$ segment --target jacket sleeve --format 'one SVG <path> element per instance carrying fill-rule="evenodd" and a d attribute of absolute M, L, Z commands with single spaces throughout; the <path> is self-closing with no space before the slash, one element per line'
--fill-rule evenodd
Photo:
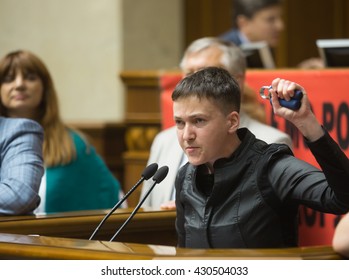
<path fill-rule="evenodd" d="M 277 195 L 283 203 L 292 203 L 301 204 L 319 211 L 335 214 L 343 214 L 349 210 L 349 164 L 348 159 L 344 153 L 326 131 L 325 135 L 318 140 L 308 144 L 311 151 L 321 167 L 321 170 L 301 160 L 289 155 L 285 155 L 281 157 L 276 157 L 276 160 L 270 160 L 270 166 L 268 174 L 268 179 Z"/>
<path fill-rule="evenodd" d="M 41 181 L 44 171 L 42 154 L 43 132 L 41 127 L 35 122 L 28 120 L 17 120 L 8 123 L 6 140 L 2 144 L 1 151 L 0 197 L 0 215 L 17 215 L 30 213 L 38 206 L 40 199 L 38 193 Z"/>
<path fill-rule="evenodd" d="M 349 205 L 349 188 L 348 184 L 349 180 L 349 162 L 348 158 L 341 149 L 335 141 L 330 136 L 326 130 L 325 132 L 325 136 L 314 142 L 309 142 L 308 145 L 315 158 L 323 171 L 330 186 L 332 186 L 338 198 L 343 200 L 342 202 Z"/>

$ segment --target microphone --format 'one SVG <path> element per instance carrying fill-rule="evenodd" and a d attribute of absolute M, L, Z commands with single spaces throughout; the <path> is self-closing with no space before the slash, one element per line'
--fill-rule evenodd
<path fill-rule="evenodd" d="M 154 184 L 151 187 L 147 192 L 143 198 L 137 205 L 132 212 L 129 217 L 122 225 L 110 240 L 110 242 L 114 240 L 116 237 L 121 231 L 128 223 L 134 216 L 143 203 L 155 186 L 157 184 L 163 181 L 163 180 L 167 175 L 169 170 L 168 166 L 164 166 L 160 168 L 159 168 L 153 177 Z"/>
<path fill-rule="evenodd" d="M 118 202 L 111 210 L 103 219 L 92 234 L 89 239 L 90 240 L 94 239 L 93 238 L 99 230 L 102 225 L 104 224 L 107 219 L 128 197 L 144 180 L 148 180 L 149 179 L 154 175 L 158 168 L 158 164 L 156 163 L 152 163 L 144 169 L 141 175 L 141 177 L 135 185 L 124 195 L 122 199 L 118 201 Z"/>

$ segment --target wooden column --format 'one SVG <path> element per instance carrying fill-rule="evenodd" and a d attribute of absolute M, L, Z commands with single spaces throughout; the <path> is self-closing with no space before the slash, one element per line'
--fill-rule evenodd
<path fill-rule="evenodd" d="M 160 102 L 160 96 L 159 77 L 162 71 L 124 71 L 120 76 L 126 87 L 125 121 L 126 127 L 126 151 L 123 155 L 124 165 L 124 191 L 127 192 L 139 179 L 142 172 L 146 166 L 149 155 L 150 147 L 155 136 L 160 131 L 161 125 Z M 134 207 L 138 202 L 141 189 L 139 188 L 128 198 L 128 203 L 129 207 Z"/>

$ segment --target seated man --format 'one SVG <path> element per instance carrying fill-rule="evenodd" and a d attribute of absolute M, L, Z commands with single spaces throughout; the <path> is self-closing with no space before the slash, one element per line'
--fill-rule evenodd
<path fill-rule="evenodd" d="M 39 205 L 40 199 L 38 194 L 39 188 L 44 171 L 42 153 L 43 131 L 39 124 L 31 120 L 25 119 L 0 117 L 0 215 L 19 215 L 32 213 L 35 208 Z"/>
<path fill-rule="evenodd" d="M 206 37 L 196 40 L 186 50 L 180 65 L 185 77 L 203 68 L 210 66 L 215 66 L 224 68 L 234 77 L 238 80 L 240 87 L 244 93 L 242 99 L 242 108 L 240 114 L 240 127 L 246 127 L 254 133 L 256 137 L 268 143 L 283 143 L 292 146 L 291 138 L 285 133 L 250 117 L 251 115 L 256 118 L 263 114 L 259 113 L 261 109 L 260 105 L 256 100 L 256 95 L 251 94 L 247 95 L 245 89 L 245 83 L 246 61 L 242 51 L 237 46 L 232 43 L 223 41 L 217 38 Z M 176 128 L 172 127 L 159 133 L 154 140 L 151 149 L 148 164 L 155 162 L 160 166 L 165 165 L 169 166 L 169 171 L 168 175 L 157 189 L 151 192 L 149 196 L 145 201 L 143 206 L 150 206 L 155 208 L 174 209 L 174 183 L 178 169 L 188 160 L 180 147 L 176 135 Z M 143 185 L 141 195 L 141 199 L 151 186 L 151 182 L 147 181 Z"/>

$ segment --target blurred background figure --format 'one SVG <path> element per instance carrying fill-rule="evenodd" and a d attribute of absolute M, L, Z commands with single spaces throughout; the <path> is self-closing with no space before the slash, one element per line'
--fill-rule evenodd
<path fill-rule="evenodd" d="M 19 50 L 7 54 L 0 62 L 0 80 L 1 84 L 0 101 L 0 115 L 11 118 L 26 118 L 34 120 L 41 124 L 44 130 L 43 155 L 46 170 L 40 186 L 41 203 L 36 213 L 45 212 L 47 213 L 78 210 L 101 209 L 111 208 L 118 201 L 120 190 L 120 183 L 112 174 L 94 148 L 80 132 L 67 126 L 61 119 L 59 111 L 58 99 L 52 78 L 47 68 L 41 60 L 31 52 Z"/>
<path fill-rule="evenodd" d="M 279 46 L 282 34 L 285 29 L 283 18 L 283 0 L 233 0 L 233 28 L 219 36 L 223 39 L 233 42 L 239 46 L 243 44 L 265 41 L 270 48 L 273 55 L 275 56 L 275 48 Z M 306 59 L 300 62 L 297 66 L 304 69 L 319 68 L 324 68 L 324 62 L 318 57 L 311 57 L 313 58 Z"/>
<path fill-rule="evenodd" d="M 284 25 L 282 17 L 282 0 L 233 0 L 233 28 L 222 35 L 221 38 L 232 42 L 239 46 L 244 43 L 256 42 L 261 41 L 266 41 L 271 48 L 275 48 L 278 44 L 282 33 L 284 29 Z"/>

